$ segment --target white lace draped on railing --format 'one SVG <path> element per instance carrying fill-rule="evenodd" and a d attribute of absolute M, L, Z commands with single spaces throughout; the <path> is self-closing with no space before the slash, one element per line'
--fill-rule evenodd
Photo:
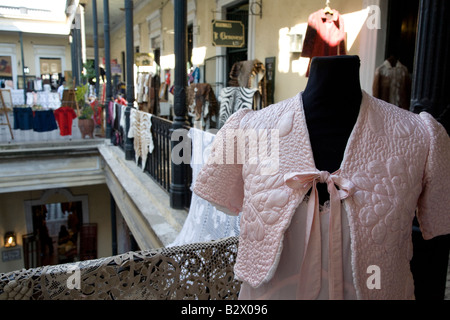
<path fill-rule="evenodd" d="M 73 263 L 48 266 L 25 270 L 26 269 L 0 274 L 0 300 L 155 300 L 175 300 L 188 299 L 197 300 L 209 299 L 214 300 L 237 299 L 240 288 L 240 282 L 234 279 L 233 269 L 237 254 L 238 240 L 235 236 L 221 240 L 139 252 L 131 252 L 116 256 Z"/>
<path fill-rule="evenodd" d="M 181 245 L 189 243 L 203 242 L 225 238 L 239 235 L 240 230 L 239 223 L 239 216 L 230 216 L 218 210 L 207 201 L 192 193 L 190 207 L 188 216 L 185 221 L 182 229 L 176 239 L 171 245 Z M 191 189 L 193 189 L 198 173 L 208 158 L 212 144 L 215 138 L 214 134 L 197 129 L 193 128 L 188 132 L 192 141 L 192 156 L 191 160 L 192 174 L 192 178 Z"/>

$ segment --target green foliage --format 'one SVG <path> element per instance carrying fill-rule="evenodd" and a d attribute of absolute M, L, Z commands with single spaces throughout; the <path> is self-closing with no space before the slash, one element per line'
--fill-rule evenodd
<path fill-rule="evenodd" d="M 83 70 L 81 78 L 82 78 L 83 82 L 85 82 L 89 83 L 91 79 L 96 77 L 95 69 L 94 65 L 94 61 L 90 60 L 83 64 Z"/>
<path fill-rule="evenodd" d="M 81 85 L 76 87 L 75 95 L 79 106 L 84 106 L 86 99 L 85 97 L 89 87 L 90 86 L 86 83 L 85 85 Z"/>
<path fill-rule="evenodd" d="M 79 117 L 77 118 L 82 119 L 92 119 L 93 115 L 94 115 L 94 111 L 92 107 L 88 104 L 84 104 L 84 106 L 81 110 L 81 113 Z"/>

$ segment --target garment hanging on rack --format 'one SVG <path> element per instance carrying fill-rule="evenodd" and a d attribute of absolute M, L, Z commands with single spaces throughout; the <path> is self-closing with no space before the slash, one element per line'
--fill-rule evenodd
<path fill-rule="evenodd" d="M 252 89 L 241 87 L 227 87 L 222 89 L 218 99 L 220 106 L 218 124 L 219 130 L 225 123 L 230 116 L 239 110 L 244 109 L 260 109 L 260 95 L 258 89 Z"/>
<path fill-rule="evenodd" d="M 143 91 L 142 102 L 147 103 L 148 101 L 149 84 L 149 80 L 151 76 L 150 74 L 145 74 L 143 81 Z"/>
<path fill-rule="evenodd" d="M 147 160 L 148 155 L 152 153 L 154 149 L 154 145 L 153 140 L 151 128 L 152 126 L 152 120 L 151 122 L 152 115 L 146 112 L 139 112 L 140 130 L 140 144 L 142 169 L 144 171 Z"/>
<path fill-rule="evenodd" d="M 13 107 L 14 124 L 13 129 L 27 130 L 31 130 L 38 132 L 45 132 L 52 131 L 58 129 L 55 118 L 53 110 L 34 110 L 30 107 Z"/>
<path fill-rule="evenodd" d="M 389 60 L 385 60 L 381 66 L 376 69 L 373 84 L 373 96 L 395 105 L 408 111 L 410 107 L 411 83 L 411 78 L 407 69 L 398 59 L 393 65 Z"/>
<path fill-rule="evenodd" d="M 149 78 L 149 85 L 148 98 L 149 108 L 148 112 L 155 115 L 159 115 L 160 110 L 159 109 L 159 101 L 158 96 L 160 88 L 160 78 L 158 75 L 154 75 Z"/>
<path fill-rule="evenodd" d="M 312 58 L 316 56 L 325 56 L 346 55 L 346 47 L 345 43 L 346 37 L 343 18 L 338 11 L 333 9 L 333 13 L 331 16 L 325 13 L 324 9 L 320 9 L 309 16 L 308 20 L 308 24 L 303 45 L 301 56 L 311 58 L 308 67 L 306 74 L 308 78 Z"/>
<path fill-rule="evenodd" d="M 59 108 L 54 111 L 54 115 L 59 127 L 60 133 L 61 136 L 65 136 L 72 135 L 72 127 L 73 121 L 77 116 L 75 111 L 72 107 L 64 106 Z"/>
<path fill-rule="evenodd" d="M 29 130 L 33 129 L 33 112 L 31 107 L 14 107 L 13 110 L 13 116 L 14 122 L 13 129 L 16 130 L 18 129 L 23 130 Z"/>
<path fill-rule="evenodd" d="M 38 110 L 33 112 L 34 116 L 33 117 L 33 130 L 37 132 L 45 132 L 52 131 L 58 129 L 58 128 L 54 114 L 53 110 Z"/>
<path fill-rule="evenodd" d="M 89 104 L 93 111 L 93 118 L 95 125 L 100 126 L 102 125 L 103 121 L 103 110 L 101 106 L 99 104 L 98 100 L 95 98 L 96 99 L 92 99 Z"/>
<path fill-rule="evenodd" d="M 119 127 L 120 127 L 124 130 L 125 130 L 126 124 L 126 120 L 125 113 L 127 106 L 125 105 L 119 104 L 120 112 L 119 123 Z"/>
<path fill-rule="evenodd" d="M 148 154 L 153 152 L 154 147 L 151 129 L 152 124 L 151 119 L 152 115 L 148 113 L 137 110 L 133 108 L 130 113 L 130 128 L 128 132 L 128 137 L 134 139 L 133 143 L 136 156 L 135 160 L 137 164 L 140 158 L 141 160 L 142 171 L 143 169 L 144 171 L 148 155 Z"/>
<path fill-rule="evenodd" d="M 137 163 L 141 154 L 139 137 L 140 131 L 140 124 L 138 112 L 135 108 L 131 108 L 130 110 L 129 123 L 129 127 L 128 132 L 127 134 L 128 138 L 133 139 L 134 150 L 135 154 L 135 159 L 136 163 Z"/>
<path fill-rule="evenodd" d="M 256 59 L 254 60 L 240 61 L 233 64 L 232 68 L 229 74 L 229 78 L 228 87 L 242 87 L 252 89 L 257 89 L 261 98 L 260 104 L 260 108 L 263 108 L 267 106 L 267 84 L 265 74 L 265 67 L 263 63 Z"/>
<path fill-rule="evenodd" d="M 128 138 L 135 138 L 135 135 L 137 135 L 139 131 L 139 127 L 138 126 L 139 124 L 137 111 L 135 108 L 131 108 L 130 111 L 130 127 L 128 131 Z"/>
<path fill-rule="evenodd" d="M 142 73 L 139 73 L 137 77 L 136 92 L 136 102 L 138 103 L 142 103 L 144 99 L 145 87 L 145 80 L 146 74 Z"/>
<path fill-rule="evenodd" d="M 190 85 L 194 83 L 195 84 L 200 83 L 200 69 L 197 67 L 195 67 L 188 76 L 188 84 Z"/>
<path fill-rule="evenodd" d="M 194 126 L 199 129 L 206 130 L 217 127 L 216 125 L 219 108 L 217 100 L 213 90 L 210 84 L 204 83 L 196 83 L 189 86 L 187 90 L 187 97 L 186 101 L 188 110 L 188 115 L 193 118 Z"/>
<path fill-rule="evenodd" d="M 108 118 L 106 119 L 107 123 L 108 124 L 113 125 L 114 117 L 114 103 L 113 101 L 109 101 L 107 108 L 108 108 Z"/>
<path fill-rule="evenodd" d="M 263 78 L 265 74 L 265 68 L 263 63 L 256 59 L 252 60 L 242 61 L 234 63 L 230 72 L 229 77 L 230 79 L 228 85 L 231 86 L 258 89 L 260 82 Z"/>

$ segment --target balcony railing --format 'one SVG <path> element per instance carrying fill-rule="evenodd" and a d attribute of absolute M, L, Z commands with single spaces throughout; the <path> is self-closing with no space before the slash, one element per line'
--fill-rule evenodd
<path fill-rule="evenodd" d="M 163 118 L 152 116 L 152 137 L 154 145 L 154 151 L 149 155 L 145 164 L 140 164 L 144 166 L 144 172 L 148 173 L 162 188 L 169 192 L 171 177 L 171 134 L 170 130 L 172 126 L 172 122 Z"/>
<path fill-rule="evenodd" d="M 152 116 L 152 136 L 154 145 L 154 149 L 152 153 L 148 155 L 146 163 L 139 165 L 144 165 L 144 172 L 148 173 L 162 188 L 168 192 L 170 191 L 170 186 L 172 170 L 171 145 L 172 121 L 167 120 L 156 116 Z M 190 205 L 191 194 L 190 185 L 192 181 L 192 169 L 189 164 L 185 164 L 185 181 L 186 187 L 185 206 L 187 209 Z M 186 130 L 189 130 L 189 127 L 185 127 Z"/>
<path fill-rule="evenodd" d="M 220 240 L 159 249 L 150 251 L 130 252 L 115 256 L 92 260 L 21 270 L 0 274 L 0 300 L 216 300 L 237 299 L 241 283 L 234 279 L 233 269 L 236 259 L 238 247 L 238 240 L 236 236 Z"/>
<path fill-rule="evenodd" d="M 171 152 L 172 144 L 171 137 L 173 124 L 172 121 L 153 115 L 151 118 L 151 132 L 154 148 L 152 152 L 149 152 L 144 163 L 142 163 L 142 159 L 137 159 L 137 165 L 141 167 L 145 173 L 146 173 L 167 192 L 170 192 L 170 186 L 172 179 L 172 165 Z M 125 111 L 126 106 L 116 104 L 114 114 L 114 121 L 111 126 L 111 142 L 125 151 L 126 135 L 128 134 L 126 131 Z M 189 164 L 185 164 L 185 175 L 184 179 L 186 187 L 185 190 L 185 199 L 184 207 L 188 208 L 190 204 L 191 194 L 190 186 L 192 179 L 192 170 Z M 135 154 L 133 139 L 132 137 L 130 145 L 133 150 L 132 154 Z M 189 131 L 190 127 L 187 126 L 183 128 Z"/>

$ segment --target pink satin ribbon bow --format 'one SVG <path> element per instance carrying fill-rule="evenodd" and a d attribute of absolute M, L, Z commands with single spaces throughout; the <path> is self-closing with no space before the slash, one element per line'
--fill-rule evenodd
<path fill-rule="evenodd" d="M 297 172 L 286 174 L 284 178 L 287 185 L 293 189 L 309 189 L 312 185 L 312 190 L 308 204 L 307 211 L 305 249 L 299 277 L 300 283 L 297 292 L 297 298 L 307 300 L 316 299 L 320 291 L 321 285 L 321 242 L 318 192 L 316 187 L 318 182 L 323 183 L 327 183 L 328 191 L 330 195 L 329 241 L 328 268 L 329 298 L 332 300 L 338 300 L 343 299 L 343 278 L 341 212 L 341 205 L 340 201 L 352 195 L 354 191 L 354 187 L 353 183 L 346 179 L 339 176 L 340 169 L 332 174 L 326 171 L 322 171 L 299 173 Z M 339 190 L 335 187 L 339 186 Z"/>

